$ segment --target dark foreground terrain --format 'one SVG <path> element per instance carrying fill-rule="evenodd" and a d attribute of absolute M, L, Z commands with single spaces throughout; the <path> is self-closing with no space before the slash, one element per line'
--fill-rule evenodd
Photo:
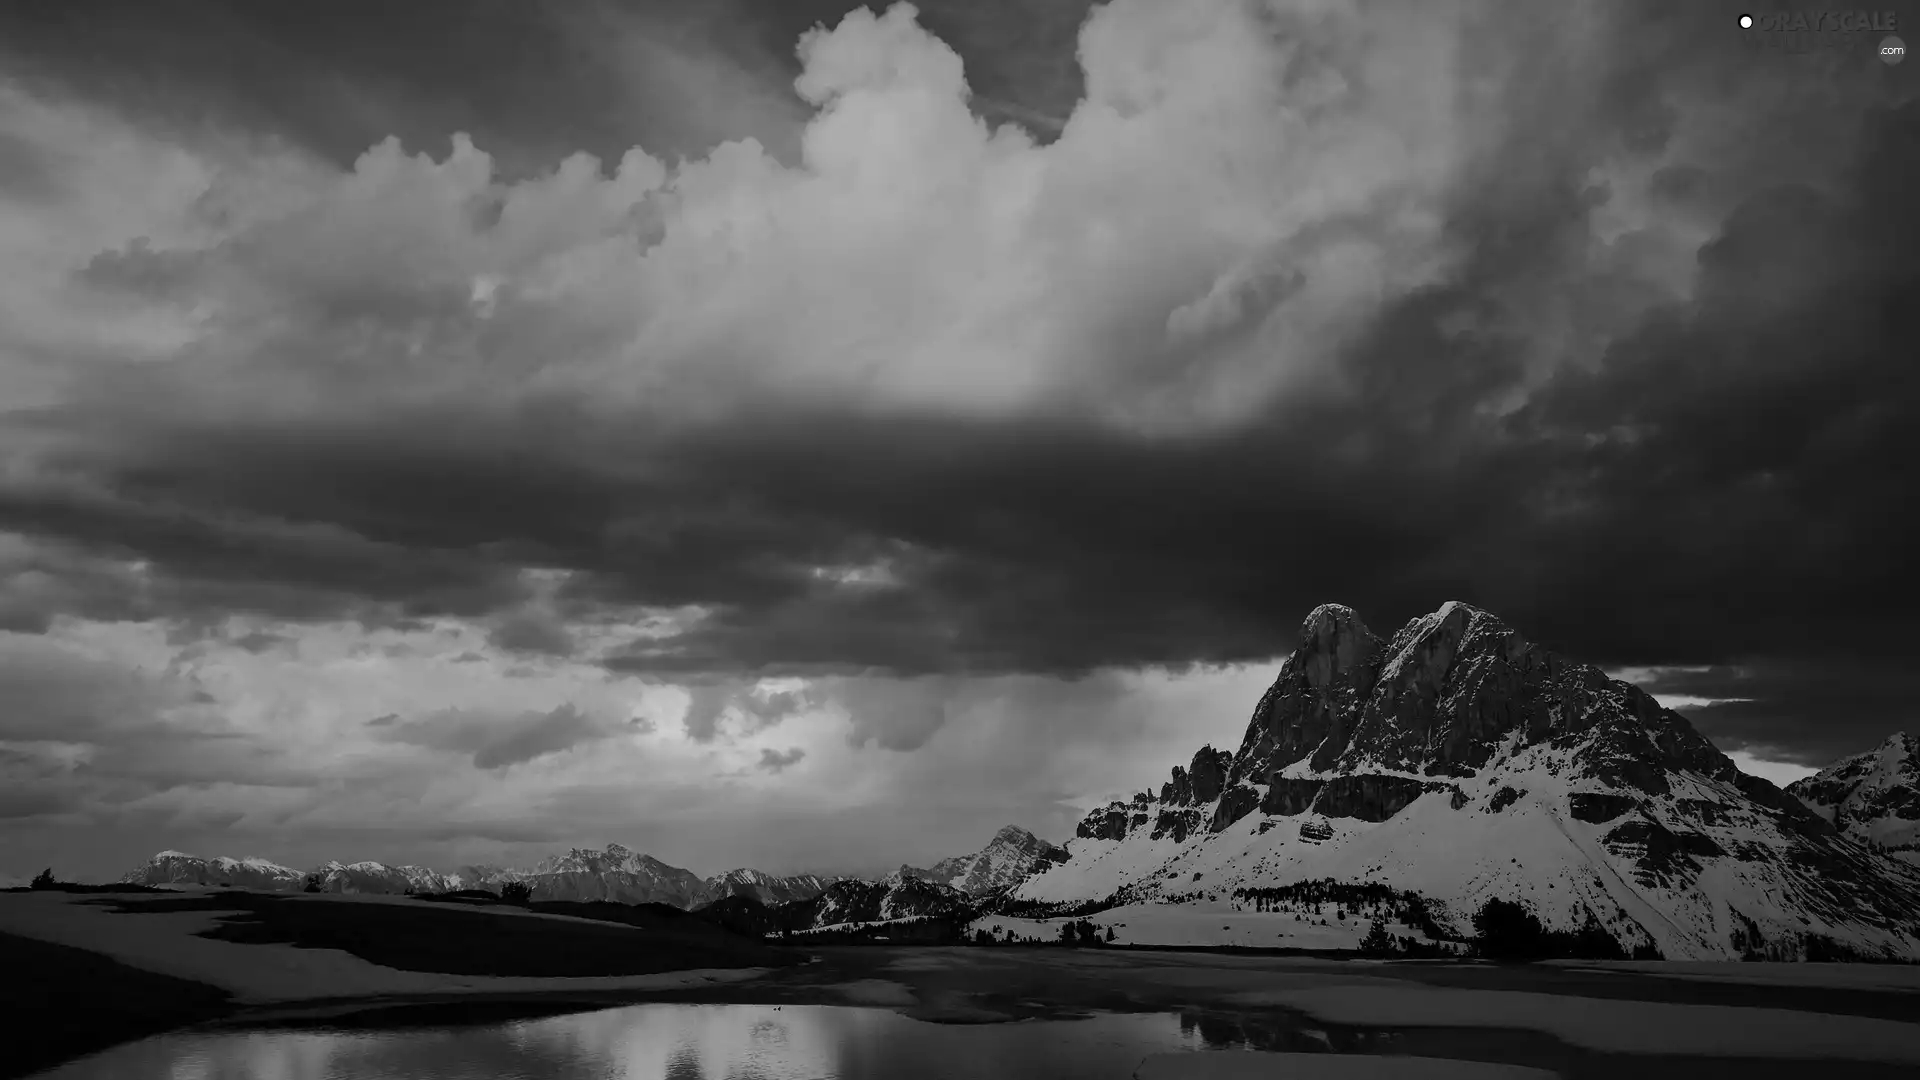
<path fill-rule="evenodd" d="M 230 890 L 171 892 L 136 886 L 57 888 L 52 895 L 0 897 L 7 905 L 75 905 L 156 926 L 159 935 L 188 933 L 161 924 L 158 917 L 203 914 L 205 926 L 190 936 L 235 944 L 336 950 L 398 972 L 549 979 L 608 978 L 695 970 L 777 967 L 798 964 L 805 958 L 735 934 L 672 909 L 604 903 L 539 903 L 527 908 L 498 904 L 389 902 Z M 151 1033 L 218 1020 L 242 1022 L 260 1008 L 225 987 L 149 971 L 103 954 L 112 950 L 81 926 L 65 928 L 65 943 L 0 931 L 0 1010 L 12 1035 L 0 1063 L 0 1077 L 26 1076 L 71 1057 Z M 521 998 L 450 1002 L 414 1015 L 446 1022 L 543 1012 L 572 1006 Z M 327 998 L 324 981 L 314 981 L 313 997 Z"/>
<path fill-rule="evenodd" d="M 404 971 L 510 977 L 575 978 L 649 974 L 690 969 L 778 966 L 795 962 L 793 955 L 690 918 L 664 917 L 646 907 L 606 903 L 540 903 L 527 906 L 329 902 L 297 896 L 224 891 L 163 898 L 101 902 L 126 915 L 195 911 L 224 912 L 217 926 L 199 936 L 243 944 L 288 944 L 303 948 L 335 948 L 369 962 Z M 524 912 L 568 918 L 528 918 Z"/>
<path fill-rule="evenodd" d="M 169 1028 L 441 1028 L 644 1002 L 861 1005 L 947 1025 L 1074 1017 L 1094 1012 L 1177 1013 L 1215 1044 L 1270 1051 L 1429 1055 L 1532 1066 L 1570 1077 L 1888 1077 L 1920 1075 L 1920 981 L 1887 976 L 1877 988 L 1813 966 L 1779 965 L 1772 985 L 1740 978 L 1772 965 L 1728 965 L 1715 977 L 1550 965 L 1374 961 L 1042 946 L 778 948 L 669 912 L 613 905 L 535 905 L 536 917 L 490 905 L 267 896 L 226 892 L 73 899 L 92 928 L 143 925 L 230 943 L 335 950 L 404 972 L 581 978 L 733 967 L 742 978 L 731 983 L 614 986 L 565 983 L 344 997 L 316 982 L 310 997 L 254 1001 L 215 986 L 149 973 L 83 949 L 0 936 L 12 1052 L 0 1064 L 0 1077 L 27 1076 L 60 1060 Z"/>
<path fill-rule="evenodd" d="M 0 1077 L 26 1076 L 72 1057 L 143 1036 L 230 1015 L 233 1009 L 229 993 L 211 986 L 143 971 L 85 950 L 0 933 L 0 1013 L 10 1034 L 0 1064 Z"/>

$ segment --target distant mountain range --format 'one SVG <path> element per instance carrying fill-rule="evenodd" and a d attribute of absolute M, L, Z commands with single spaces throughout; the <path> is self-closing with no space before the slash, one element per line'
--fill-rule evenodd
<path fill-rule="evenodd" d="M 616 844 L 599 851 L 576 848 L 524 869 L 477 865 L 447 871 L 367 861 L 344 864 L 335 860 L 304 871 L 260 858 L 203 858 L 176 851 L 161 852 L 120 880 L 141 884 L 227 886 L 264 891 L 303 891 L 309 877 L 317 877 L 321 892 L 391 894 L 482 889 L 497 892 L 506 881 L 526 882 L 537 900 L 660 903 L 691 909 L 726 896 L 746 896 L 772 906 L 817 896 L 835 879 L 808 874 L 783 877 L 743 868 L 707 879 Z"/>
<path fill-rule="evenodd" d="M 303 891 L 309 877 L 317 877 L 320 889 L 325 892 L 391 894 L 482 889 L 497 892 L 506 881 L 525 882 L 536 900 L 661 903 L 691 910 L 727 898 L 745 898 L 768 907 L 814 900 L 845 877 L 808 874 L 781 876 L 745 868 L 706 878 L 616 844 L 599 851 L 575 848 L 525 869 L 471 864 L 448 871 L 367 861 L 343 864 L 335 860 L 304 871 L 257 857 L 199 857 L 176 851 L 162 851 L 120 880 L 139 884 L 225 886 L 279 892 Z M 928 870 L 904 867 L 881 882 L 907 880 L 942 886 L 957 895 L 983 895 L 1016 885 L 1037 868 L 1066 859 L 1065 851 L 1020 828 L 1009 826 L 999 831 L 982 851 L 940 861 Z M 829 915 L 847 904 L 858 906 L 867 902 L 843 899 L 828 903 Z"/>
<path fill-rule="evenodd" d="M 750 934 L 799 933 L 917 921 L 963 927 L 972 916 L 1080 915 L 1132 904 L 1319 909 L 1326 896 L 1391 891 L 1429 935 L 1469 935 L 1472 913 L 1489 898 L 1521 902 L 1550 930 L 1612 941 L 1623 952 L 1683 958 L 1920 958 L 1920 740 L 1904 734 L 1783 790 L 1744 773 L 1678 714 L 1637 688 L 1529 642 L 1489 612 L 1452 602 L 1381 638 L 1351 608 L 1327 604 L 1312 612 L 1234 752 L 1204 746 L 1160 788 L 1088 813 L 1064 848 L 1008 825 L 978 851 L 872 880 L 739 869 L 707 879 L 620 846 L 571 850 L 526 869 L 468 865 L 450 871 L 362 862 L 297 870 L 262 859 L 201 858 L 164 851 L 123 880 L 298 891 L 313 874 L 327 892 L 442 892 L 526 882 L 537 900 L 657 903 L 706 911 L 713 920 Z"/>
<path fill-rule="evenodd" d="M 1237 752 L 1204 747 L 1160 789 L 1095 810 L 1078 825 L 1067 860 L 1025 880 L 1012 896 L 1036 904 L 1192 903 L 1253 896 L 1310 880 L 1377 885 L 1421 896 L 1438 922 L 1467 933 L 1471 914 L 1487 899 L 1519 901 L 1552 930 L 1606 935 L 1628 953 L 1653 949 L 1670 959 L 1846 957 L 1920 959 L 1920 870 L 1857 840 L 1911 844 L 1916 802 L 1911 739 L 1903 737 L 1795 786 L 1814 809 L 1766 781 L 1743 773 L 1684 719 L 1641 690 L 1527 641 L 1492 614 L 1452 602 L 1383 639 L 1350 608 L 1326 604 L 1308 615 L 1295 650 L 1257 706 Z"/>

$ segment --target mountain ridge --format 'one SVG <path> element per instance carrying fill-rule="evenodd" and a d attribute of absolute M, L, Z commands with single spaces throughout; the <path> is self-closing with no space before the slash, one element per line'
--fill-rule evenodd
<path fill-rule="evenodd" d="M 442 892 L 478 888 L 495 890 L 508 881 L 526 882 L 536 899 L 669 904 L 691 910 L 730 897 L 744 897 L 770 907 L 814 900 L 842 881 L 897 886 L 906 879 L 938 885 L 959 895 L 985 895 L 1015 885 L 1037 864 L 1064 859 L 1066 851 L 1015 825 L 1004 826 L 979 852 L 943 860 L 926 871 L 907 866 L 876 879 L 807 873 L 780 876 L 744 866 L 705 878 L 614 842 L 603 849 L 576 847 L 548 856 L 526 869 L 475 863 L 444 872 L 418 866 L 332 860 L 304 871 L 255 856 L 203 858 L 174 850 L 160 852 L 119 880 L 150 885 L 184 884 L 240 887 L 266 891 L 301 891 L 310 875 L 319 875 L 321 891 L 363 893 Z M 857 907 L 882 901 L 847 897 L 839 905 Z"/>

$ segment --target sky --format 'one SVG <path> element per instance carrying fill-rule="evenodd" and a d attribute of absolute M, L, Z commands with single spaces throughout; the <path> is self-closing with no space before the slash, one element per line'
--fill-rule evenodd
<path fill-rule="evenodd" d="M 162 848 L 278 859 L 528 863 L 557 849 L 619 842 L 694 870 L 869 871 L 971 851 L 1009 822 L 1061 841 L 1087 807 L 1157 783 L 1204 742 L 1231 747 L 1313 605 L 1341 601 L 1385 633 L 1451 599 L 1493 610 L 1530 639 L 1641 681 L 1751 770 L 1784 782 L 1916 725 L 1910 674 L 1920 304 L 1920 64 L 1883 65 L 1863 39 L 1791 53 L 1736 27 L 1737 5 L 1421 0 L 935 0 L 887 7 L 779 0 L 257 4 L 234 0 L 68 0 L 0 10 L 0 869 L 111 876 Z"/>

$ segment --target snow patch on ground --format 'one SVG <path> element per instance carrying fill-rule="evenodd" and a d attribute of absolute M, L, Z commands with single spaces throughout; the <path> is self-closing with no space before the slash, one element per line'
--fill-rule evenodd
<path fill-rule="evenodd" d="M 1345 921 L 1336 918 L 1330 904 L 1322 917 L 1325 925 L 1306 915 L 1248 910 L 1226 901 L 1203 901 L 1187 904 L 1135 904 L 1115 907 L 1084 918 L 1095 925 L 1103 942 L 1107 928 L 1114 930 L 1113 944 L 1153 946 L 1225 946 L 1343 950 L 1357 949 L 1371 922 L 1351 915 Z M 968 932 L 986 929 L 997 937 L 1009 931 L 1017 938 L 1059 939 L 1061 924 L 1082 921 L 1077 919 L 1027 919 L 984 916 L 972 922 Z M 1422 937 L 1420 930 L 1391 921 L 1385 926 L 1392 935 Z"/>
<path fill-rule="evenodd" d="M 1769 1008 L 1696 1005 L 1591 998 L 1523 992 L 1401 986 L 1343 986 L 1239 994 L 1238 1003 L 1296 1008 L 1325 1023 L 1382 1027 L 1526 1028 L 1590 1050 L 1613 1053 L 1799 1058 L 1910 1063 L 1920 1066 L 1920 1024 L 1842 1015 Z"/>
<path fill-rule="evenodd" d="M 837 991 L 849 1004 L 892 1007 L 912 1006 L 918 1003 L 917 998 L 905 984 L 888 980 L 876 979 L 863 979 L 848 983 L 834 984 L 829 988 Z"/>
<path fill-rule="evenodd" d="M 1435 1058 L 1230 1051 L 1222 1052 L 1153 1054 L 1133 1073 L 1135 1080 L 1272 1080 L 1283 1076 L 1289 1080 L 1550 1080 L 1558 1074 L 1520 1066 Z"/>
<path fill-rule="evenodd" d="M 119 914 L 89 901 L 100 897 L 47 892 L 0 895 L 0 932 L 86 949 L 141 969 L 227 989 L 243 1004 L 256 1004 L 395 995 L 569 991 L 666 990 L 719 982 L 743 981 L 764 974 L 766 969 L 705 969 L 632 976 L 568 978 L 474 976 L 410 972 L 379 966 L 338 950 L 301 948 L 283 944 L 251 945 L 197 937 L 229 912 L 210 911 Z"/>
<path fill-rule="evenodd" d="M 1672 962 L 1650 961 L 1548 961 L 1544 963 L 1579 971 L 1632 972 L 1671 978 L 1761 985 L 1920 992 L 1920 965 L 1800 962 Z M 1916 1015 L 1920 1017 L 1920 1002 L 1916 1002 Z"/>

